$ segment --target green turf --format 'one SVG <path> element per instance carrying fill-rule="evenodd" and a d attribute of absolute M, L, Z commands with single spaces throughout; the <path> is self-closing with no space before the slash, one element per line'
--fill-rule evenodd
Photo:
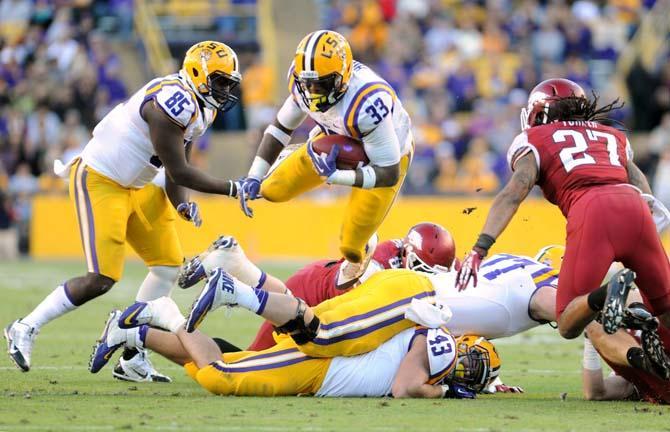
<path fill-rule="evenodd" d="M 131 384 L 113 380 L 109 367 L 94 376 L 85 371 L 91 346 L 99 333 L 110 309 L 128 305 L 145 273 L 140 264 L 129 264 L 122 282 L 107 295 L 44 328 L 38 338 L 33 357 L 33 371 L 21 374 L 4 355 L 0 359 L 0 430 L 168 430 L 191 431 L 228 430 L 293 431 L 367 430 L 388 431 L 488 430 L 588 430 L 670 430 L 670 408 L 635 402 L 586 402 L 581 399 L 579 370 L 581 355 L 581 342 L 565 342 L 547 326 L 498 344 L 503 361 L 502 376 L 507 383 L 524 386 L 526 394 L 484 396 L 475 401 L 433 400 L 351 399 L 330 400 L 313 398 L 243 398 L 210 396 L 184 375 L 180 368 L 154 356 L 156 366 L 173 377 L 173 384 Z M 27 261 L 15 263 L 0 263 L 0 323 L 5 324 L 28 311 L 59 282 L 81 271 L 83 265 L 76 263 L 39 263 Z M 208 333 L 222 336 L 241 345 L 249 343 L 259 320 L 245 311 L 235 310 L 227 317 L 222 311 L 211 314 L 202 328 Z M 175 297 L 181 306 L 188 307 L 196 291 L 175 291 Z M 273 265 L 266 269 L 285 277 L 293 267 Z"/>

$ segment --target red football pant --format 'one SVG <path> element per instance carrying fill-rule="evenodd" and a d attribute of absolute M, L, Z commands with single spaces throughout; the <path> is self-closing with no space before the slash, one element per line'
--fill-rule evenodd
<path fill-rule="evenodd" d="M 556 304 L 556 311 L 558 317 L 573 299 L 591 292 L 600 286 L 612 262 L 619 261 L 626 267 L 634 271 L 637 276 L 635 281 L 647 305 L 655 315 L 660 315 L 670 310 L 670 264 L 655 227 L 649 208 L 638 192 L 632 188 L 622 185 L 610 185 L 590 188 L 571 208 L 567 218 L 566 250 L 560 271 Z"/>

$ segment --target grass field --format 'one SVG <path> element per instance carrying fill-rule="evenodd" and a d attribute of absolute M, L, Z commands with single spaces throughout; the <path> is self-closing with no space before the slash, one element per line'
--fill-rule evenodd
<path fill-rule="evenodd" d="M 33 369 L 27 374 L 20 373 L 4 354 L 0 357 L 0 430 L 149 430 L 209 431 L 214 430 L 304 431 L 357 430 L 391 431 L 481 430 L 609 430 L 670 430 L 670 408 L 635 402 L 586 402 L 582 400 L 580 382 L 581 342 L 565 342 L 548 326 L 497 343 L 503 362 L 502 375 L 506 383 L 524 386 L 526 394 L 483 396 L 474 401 L 433 400 L 351 399 L 327 400 L 308 397 L 293 398 L 244 398 L 211 396 L 185 376 L 181 369 L 154 355 L 152 360 L 160 370 L 172 376 L 172 384 L 131 384 L 112 379 L 110 367 L 95 375 L 88 374 L 86 368 L 92 344 L 100 332 L 109 310 L 129 304 L 145 274 L 141 265 L 129 263 L 123 281 L 104 297 L 45 327 L 39 336 L 33 355 Z M 27 312 L 59 282 L 79 273 L 83 267 L 80 263 L 43 263 L 26 261 L 0 264 L 0 324 L 4 325 Z M 228 315 L 215 311 L 203 325 L 204 332 L 224 337 L 242 346 L 250 342 L 260 320 L 245 311 L 235 310 Z M 175 289 L 175 299 L 186 309 L 197 292 Z M 265 269 L 283 277 L 288 275 L 296 266 L 267 265 Z"/>

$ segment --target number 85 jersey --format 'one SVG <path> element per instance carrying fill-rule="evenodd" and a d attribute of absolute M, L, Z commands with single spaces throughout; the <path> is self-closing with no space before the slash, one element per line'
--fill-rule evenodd
<path fill-rule="evenodd" d="M 537 183 L 548 200 L 559 207 L 566 218 L 571 206 L 590 188 L 594 186 L 630 183 L 627 168 L 628 160 L 632 160 L 633 154 L 629 142 L 624 133 L 614 128 L 593 121 L 560 121 L 544 125 L 532 127 L 517 136 L 508 150 L 507 159 L 510 167 L 513 171 L 516 163 L 522 156 L 532 152 L 539 170 Z"/>
<path fill-rule="evenodd" d="M 154 79 L 141 88 L 126 101 L 118 105 L 101 120 L 93 131 L 93 136 L 84 149 L 81 156 L 85 164 L 124 187 L 140 188 L 153 180 L 162 164 L 156 154 L 150 137 L 149 126 L 140 113 L 146 103 L 154 103 L 167 117 L 184 131 L 184 143 L 190 142 L 203 134 L 215 118 L 215 110 L 200 106 L 193 91 L 189 87 L 186 81 L 178 74 L 172 74 L 167 76 Z"/>
<path fill-rule="evenodd" d="M 373 71 L 362 63 L 354 61 L 352 66 L 353 72 L 344 96 L 326 112 L 312 112 L 302 99 L 293 75 L 294 65 L 290 69 L 288 74 L 289 90 L 290 94 L 277 115 L 278 122 L 290 129 L 296 129 L 308 115 L 315 121 L 318 127 L 309 134 L 313 136 L 318 132 L 349 136 L 362 141 L 366 152 L 372 164 L 379 166 L 389 166 L 398 163 L 403 156 L 409 153 L 412 147 L 411 121 L 401 102 L 389 84 Z"/>

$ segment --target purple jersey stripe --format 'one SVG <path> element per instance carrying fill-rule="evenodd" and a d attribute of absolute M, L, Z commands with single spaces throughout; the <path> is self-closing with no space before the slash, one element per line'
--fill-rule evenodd
<path fill-rule="evenodd" d="M 368 88 L 376 84 L 385 84 L 381 82 L 371 82 L 362 86 L 354 95 L 351 100 L 351 102 L 346 111 L 343 118 L 345 126 L 351 135 L 354 136 L 355 131 L 349 128 L 348 119 L 350 114 L 359 95 L 363 92 Z M 352 122 L 355 128 L 356 122 L 355 117 Z"/>
<path fill-rule="evenodd" d="M 330 345 L 341 341 L 353 339 L 364 336 L 377 330 L 391 325 L 403 320 L 404 318 L 404 312 L 396 316 L 374 325 L 367 328 L 363 329 L 353 332 L 345 334 L 333 338 L 325 339 L 316 337 L 312 342 L 317 345 Z"/>
<path fill-rule="evenodd" d="M 546 268 L 541 269 L 531 274 L 531 277 L 534 278 L 550 272 L 554 270 L 550 267 L 546 267 Z"/>
<path fill-rule="evenodd" d="M 397 301 L 393 303 L 371 311 L 366 313 L 353 316 L 343 320 L 321 325 L 319 329 L 327 330 L 344 325 L 364 319 L 409 303 L 415 298 L 420 299 L 425 297 L 434 295 L 435 291 L 427 291 Z"/>
<path fill-rule="evenodd" d="M 298 348 L 292 348 L 288 349 L 262 354 L 246 357 L 233 363 L 237 364 L 242 363 L 248 361 L 255 360 L 272 357 L 278 356 L 294 352 L 298 352 Z"/>
<path fill-rule="evenodd" d="M 506 260 L 515 258 L 517 257 L 512 255 L 506 254 L 499 254 L 500 257 L 495 259 L 484 262 L 480 267 L 480 269 Z"/>
<path fill-rule="evenodd" d="M 360 129 L 358 125 L 357 120 L 360 110 L 367 100 L 373 95 L 380 92 L 388 92 L 388 88 L 378 88 L 371 91 L 362 98 L 356 109 L 354 113 L 353 123 L 352 123 L 355 130 L 359 137 L 365 136 Z M 394 105 L 391 106 L 391 111 L 394 109 Z"/>
<path fill-rule="evenodd" d="M 230 367 L 222 366 L 217 362 L 211 364 L 215 368 L 220 371 L 226 373 L 241 373 L 275 369 L 295 364 L 309 360 L 314 358 L 305 356 L 299 358 L 293 359 L 271 364 L 257 366 L 253 366 L 240 368 L 234 368 Z"/>
<path fill-rule="evenodd" d="M 88 171 L 84 168 L 81 179 L 81 187 L 83 191 L 86 205 L 86 209 L 88 218 L 89 238 L 91 252 L 91 256 L 93 261 L 93 268 L 95 273 L 99 273 L 99 268 L 96 248 L 95 233 L 94 221 L 91 203 L 86 183 Z"/>
<path fill-rule="evenodd" d="M 536 284 L 536 287 L 539 288 L 547 286 L 552 286 L 553 288 L 554 282 L 559 278 L 555 276 L 552 276 Z"/>

